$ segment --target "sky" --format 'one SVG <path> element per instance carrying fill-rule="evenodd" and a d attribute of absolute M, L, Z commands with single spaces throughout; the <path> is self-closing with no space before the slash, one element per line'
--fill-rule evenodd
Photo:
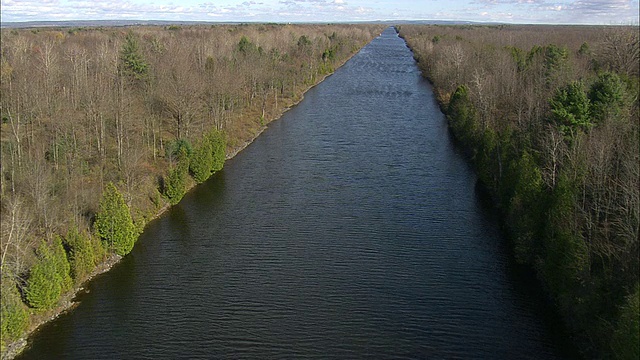
<path fill-rule="evenodd" d="M 0 13 L 2 22 L 82 20 L 159 20 L 182 21 L 245 22 L 347 22 L 381 20 L 442 20 L 517 23 L 630 25 L 639 25 L 639 0 L 473 0 L 469 1 L 453 0 L 239 0 L 1 0 Z"/>

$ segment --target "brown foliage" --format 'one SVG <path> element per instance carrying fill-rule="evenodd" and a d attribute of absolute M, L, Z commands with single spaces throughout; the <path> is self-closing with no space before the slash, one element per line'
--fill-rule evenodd
<path fill-rule="evenodd" d="M 9 272 L 18 279 L 31 264 L 34 240 L 66 233 L 69 226 L 78 226 L 81 232 L 91 229 L 101 191 L 106 183 L 112 182 L 120 188 L 139 227 L 165 204 L 158 194 L 158 177 L 167 173 L 173 159 L 164 150 L 169 143 L 179 140 L 195 143 L 208 130 L 215 128 L 225 133 L 231 151 L 253 138 L 263 126 L 300 98 L 301 94 L 325 74 L 323 51 L 330 48 L 337 49 L 333 67 L 337 67 L 381 30 L 379 25 L 221 25 L 217 26 L 192 26 L 173 31 L 159 27 L 99 28 L 65 32 L 61 29 L 15 30 L 3 29 L 1 34 L 0 109 L 1 126 L 0 185 L 2 273 Z M 129 33 L 137 43 L 138 58 L 147 66 L 144 76 L 135 76 L 123 66 L 123 47 Z M 239 51 L 238 44 L 244 36 L 251 44 L 250 51 Z M 310 41 L 303 50 L 298 45 L 298 39 L 304 34 Z"/>

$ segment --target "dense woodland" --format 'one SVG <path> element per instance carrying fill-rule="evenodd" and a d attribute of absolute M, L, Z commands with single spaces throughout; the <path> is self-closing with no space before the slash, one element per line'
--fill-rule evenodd
<path fill-rule="evenodd" d="M 178 202 L 190 186 L 204 181 L 223 166 L 225 158 L 232 155 L 258 134 L 265 125 L 301 98 L 303 92 L 334 70 L 382 30 L 382 26 L 366 25 L 219 25 L 221 26 L 31 29 L 1 30 L 0 89 L 1 145 L 0 172 L 2 307 L 1 340 L 3 348 L 26 333 L 32 325 L 55 312 L 62 299 L 87 278 L 106 259 L 129 253 L 146 223 L 167 206 Z"/>
<path fill-rule="evenodd" d="M 639 359 L 639 259 L 640 201 L 639 99 L 639 27 L 517 26 L 402 26 L 400 32 L 414 52 L 423 73 L 432 83 L 451 130 L 476 166 L 480 181 L 492 195 L 503 214 L 517 261 L 532 266 L 587 358 Z"/>

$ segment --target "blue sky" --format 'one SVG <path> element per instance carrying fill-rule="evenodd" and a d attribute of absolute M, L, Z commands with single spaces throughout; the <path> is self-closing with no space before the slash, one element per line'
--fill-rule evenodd
<path fill-rule="evenodd" d="M 440 1 L 432 0 L 1 0 L 1 18 L 2 22 L 54 20 L 147 20 L 212 21 L 275 22 L 323 22 L 385 20 L 442 20 L 491 21 L 511 23 L 594 24 L 639 24 L 639 0 L 473 0 L 469 1 L 451 0 Z"/>

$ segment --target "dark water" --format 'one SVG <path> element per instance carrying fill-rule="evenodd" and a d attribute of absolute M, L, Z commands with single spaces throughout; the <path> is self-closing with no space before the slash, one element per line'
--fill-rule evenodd
<path fill-rule="evenodd" d="M 214 358 L 441 358 L 550 359 L 564 356 L 540 300 L 513 271 L 497 221 L 475 195 L 475 175 L 450 141 L 445 123 L 427 83 L 420 76 L 409 50 L 390 28 L 319 86 L 308 92 L 304 101 L 273 124 L 255 143 L 226 164 L 224 170 L 186 196 L 180 204 L 148 226 L 132 253 L 106 274 L 91 281 L 76 310 L 45 326 L 34 338 L 23 358 L 119 359 Z"/>

